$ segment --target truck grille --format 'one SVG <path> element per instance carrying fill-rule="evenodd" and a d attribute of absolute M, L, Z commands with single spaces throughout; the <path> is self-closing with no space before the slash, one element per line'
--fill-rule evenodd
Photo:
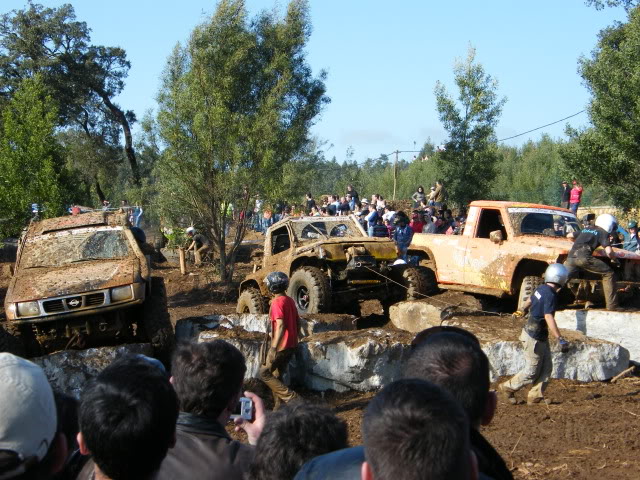
<path fill-rule="evenodd" d="M 103 292 L 85 295 L 69 297 L 65 298 L 46 301 L 43 302 L 43 306 L 45 313 L 60 313 L 60 312 L 76 310 L 85 307 L 99 306 L 103 304 L 105 296 Z"/>
<path fill-rule="evenodd" d="M 62 299 L 57 299 L 55 300 L 47 301 L 43 302 L 44 309 L 46 313 L 55 313 L 65 311 L 63 301 Z"/>

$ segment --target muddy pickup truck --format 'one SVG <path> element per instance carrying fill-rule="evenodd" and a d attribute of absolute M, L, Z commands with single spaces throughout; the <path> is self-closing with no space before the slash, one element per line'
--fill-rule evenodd
<path fill-rule="evenodd" d="M 6 319 L 0 322 L 0 350 L 33 356 L 64 348 L 84 348 L 89 346 L 140 341 L 152 343 L 158 355 L 167 355 L 174 345 L 174 336 L 168 313 L 163 278 L 152 277 L 149 262 L 129 225 L 125 214 L 100 211 L 31 222 L 20 238 L 15 265 L 11 269 L 12 276 L 6 294 L 4 303 Z"/>
<path fill-rule="evenodd" d="M 471 203 L 462 235 L 415 234 L 408 255 L 418 260 L 419 264 L 432 270 L 440 288 L 493 296 L 517 299 L 517 306 L 521 306 L 542 281 L 542 276 L 548 265 L 555 262 L 563 263 L 572 245 L 571 234 L 577 235 L 581 227 L 575 215 L 568 210 L 556 207 L 534 204 L 494 201 L 476 201 Z M 582 302 L 602 302 L 601 280 L 592 274 L 584 274 L 568 283 L 568 289 L 573 299 Z M 626 262 L 640 263 L 640 255 L 619 249 L 613 249 L 622 265 L 617 267 L 618 279 L 622 279 Z M 638 282 L 620 281 L 619 286 L 639 286 Z M 595 255 L 609 262 L 604 252 L 596 250 Z M 554 231 L 554 220 L 562 226 L 562 231 Z"/>
<path fill-rule="evenodd" d="M 261 265 L 241 283 L 237 313 L 267 313 L 269 295 L 263 280 L 272 271 L 282 271 L 290 277 L 290 284 L 287 292 L 294 300 L 300 313 L 320 313 L 335 312 L 359 314 L 359 300 L 379 299 L 384 307 L 403 299 L 411 299 L 430 294 L 436 289 L 435 278 L 430 269 L 405 265 L 394 265 L 397 255 L 394 242 L 387 238 L 369 238 L 355 216 L 305 217 L 284 219 L 270 227 L 265 234 L 264 254 Z"/>

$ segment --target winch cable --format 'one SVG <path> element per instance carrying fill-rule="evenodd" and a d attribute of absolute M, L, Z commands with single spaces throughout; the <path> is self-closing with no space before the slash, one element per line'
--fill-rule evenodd
<path fill-rule="evenodd" d="M 440 299 L 436 298 L 432 295 L 424 294 L 420 292 L 416 292 L 417 294 L 425 298 L 439 303 L 446 306 L 446 308 L 462 309 L 468 312 L 474 312 L 481 313 L 489 315 L 505 317 L 503 316 L 511 316 L 511 314 L 496 312 L 485 311 L 480 309 L 475 309 L 471 307 L 458 304 L 453 304 Z M 364 266 L 365 268 L 387 280 L 407 290 L 408 290 L 408 287 L 396 281 L 373 269 L 367 266 Z"/>

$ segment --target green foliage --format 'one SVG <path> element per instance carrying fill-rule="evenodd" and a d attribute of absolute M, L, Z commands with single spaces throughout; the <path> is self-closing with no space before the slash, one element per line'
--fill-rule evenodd
<path fill-rule="evenodd" d="M 165 148 L 157 164 L 159 206 L 164 217 L 174 223 L 187 219 L 203 228 L 213 239 L 219 254 L 222 280 L 230 280 L 235 252 L 244 232 L 243 226 L 237 229 L 232 248 L 228 249 L 226 239 L 230 203 L 238 210 L 246 208 L 254 193 L 272 201 L 285 194 L 290 185 L 283 185 L 283 177 L 290 173 L 286 164 L 299 156 L 309 144 L 308 131 L 320 109 L 328 100 L 325 95 L 324 72 L 314 78 L 305 60 L 304 49 L 310 33 L 307 1 L 295 0 L 289 4 L 284 19 L 280 20 L 272 13 L 265 12 L 249 22 L 243 0 L 221 0 L 212 18 L 195 29 L 185 47 L 178 45 L 168 61 L 159 95 L 158 131 Z"/>
<path fill-rule="evenodd" d="M 438 112 L 442 123 L 449 136 L 445 151 L 437 157 L 437 163 L 450 199 L 456 205 L 466 205 L 469 201 L 486 197 L 495 174 L 495 163 L 499 159 L 494 131 L 507 98 L 499 99 L 497 95 L 497 81 L 486 73 L 482 65 L 475 62 L 475 50 L 470 47 L 466 61 L 457 63 L 454 67 L 455 82 L 459 90 L 457 102 L 450 96 L 441 82 L 436 83 L 435 92 Z"/>
<path fill-rule="evenodd" d="M 626 10 L 628 11 L 634 8 L 638 5 L 638 0 L 585 0 L 586 5 L 595 7 L 597 10 L 601 10 L 607 7 L 618 7 L 622 6 Z"/>
<path fill-rule="evenodd" d="M 499 150 L 500 158 L 496 165 L 496 177 L 492 183 L 489 198 L 496 200 L 505 200 L 540 203 L 550 205 L 559 205 L 561 182 L 570 178 L 564 170 L 559 151 L 561 144 L 552 140 L 549 136 L 543 135 L 539 141 L 535 142 L 530 141 L 520 148 L 502 146 Z"/>
<path fill-rule="evenodd" d="M 628 22 L 605 29 L 600 33 L 598 43 L 591 58 L 580 58 L 580 71 L 592 95 L 588 110 L 592 127 L 581 131 L 566 129 L 571 141 L 563 148 L 561 153 L 568 168 L 580 179 L 601 186 L 605 193 L 611 197 L 616 205 L 626 208 L 640 206 L 640 184 L 634 181 L 640 174 L 640 107 L 637 93 L 640 89 L 640 22 L 640 9 L 636 8 L 630 12 Z"/>
<path fill-rule="evenodd" d="M 48 217 L 62 215 L 65 198 L 64 188 L 61 183 L 64 179 L 62 158 L 61 149 L 55 138 L 55 129 L 57 114 L 53 100 L 46 92 L 42 80 L 36 76 L 21 83 L 11 100 L 2 112 L 2 129 L 0 136 L 0 234 L 5 236 L 18 234 L 31 215 L 29 206 L 35 202 L 43 207 L 41 216 Z"/>
<path fill-rule="evenodd" d="M 184 247 L 187 243 L 188 238 L 186 234 L 186 229 L 175 227 L 162 232 L 167 239 L 167 243 L 166 248 L 171 248 Z"/>
<path fill-rule="evenodd" d="M 77 21 L 73 7 L 69 3 L 56 8 L 46 8 L 41 5 L 29 2 L 28 8 L 13 11 L 0 16 L 0 97 L 11 97 L 22 80 L 38 74 L 50 90 L 59 116 L 58 125 L 78 129 L 90 139 L 90 143 L 101 144 L 111 148 L 119 148 L 121 131 L 125 142 L 124 151 L 129 162 L 131 183 L 139 187 L 141 175 L 132 143 L 130 124 L 136 121 L 133 112 L 123 110 L 112 100 L 122 92 L 130 66 L 124 50 L 118 47 L 108 47 L 91 44 L 90 31 L 85 22 Z M 93 180 L 102 173 L 91 161 L 81 170 Z"/>

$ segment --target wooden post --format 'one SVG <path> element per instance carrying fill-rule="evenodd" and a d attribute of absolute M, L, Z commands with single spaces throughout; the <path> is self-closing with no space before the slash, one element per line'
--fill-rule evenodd
<path fill-rule="evenodd" d="M 185 255 L 185 251 L 183 247 L 179 247 L 179 260 L 181 273 L 182 275 L 186 275 L 186 266 Z"/>
<path fill-rule="evenodd" d="M 396 150 L 393 171 L 393 194 L 392 198 L 395 202 L 396 198 L 396 194 L 397 178 L 397 169 L 398 157 L 399 151 Z"/>

